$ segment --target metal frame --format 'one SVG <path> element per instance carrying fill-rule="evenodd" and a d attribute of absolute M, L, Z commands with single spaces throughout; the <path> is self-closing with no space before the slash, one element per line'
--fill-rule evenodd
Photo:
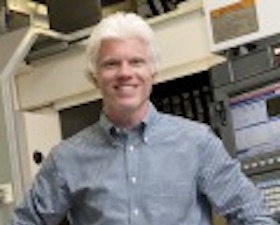
<path fill-rule="evenodd" d="M 22 164 L 24 150 L 20 143 L 19 123 L 18 118 L 18 113 L 16 109 L 17 101 L 17 91 L 15 87 L 15 76 L 18 70 L 20 65 L 28 54 L 30 50 L 40 35 L 44 35 L 48 37 L 63 41 L 69 42 L 69 43 L 88 37 L 90 32 L 91 28 L 87 28 L 67 35 L 37 27 L 30 26 L 27 30 L 24 36 L 13 54 L 4 68 L 1 75 L 1 83 L 5 120 L 6 124 L 11 168 L 12 176 L 12 180 L 15 202 L 16 203 L 20 200 L 23 195 L 25 189 L 24 176 L 24 165 Z"/>

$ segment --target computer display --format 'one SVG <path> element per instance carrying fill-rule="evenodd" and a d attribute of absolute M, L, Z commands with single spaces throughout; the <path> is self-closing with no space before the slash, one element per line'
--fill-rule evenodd
<path fill-rule="evenodd" d="M 230 98 L 230 103 L 229 107 L 232 119 L 236 148 L 236 156 L 240 159 L 242 159 L 271 152 L 280 151 L 280 82 L 279 82 L 248 92 Z"/>

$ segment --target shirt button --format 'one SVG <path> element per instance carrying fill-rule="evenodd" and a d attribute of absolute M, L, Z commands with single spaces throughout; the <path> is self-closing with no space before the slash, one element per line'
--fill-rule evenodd
<path fill-rule="evenodd" d="M 133 212 L 134 215 L 137 216 L 139 215 L 139 210 L 138 209 L 134 209 Z"/>
<path fill-rule="evenodd" d="M 134 185 L 137 181 L 137 178 L 135 177 L 131 177 L 131 181 Z"/>
<path fill-rule="evenodd" d="M 146 137 L 143 138 L 143 139 L 146 144 L 148 142 L 148 138 Z"/>
<path fill-rule="evenodd" d="M 129 151 L 133 152 L 134 150 L 134 146 L 132 145 L 130 146 L 129 147 Z"/>

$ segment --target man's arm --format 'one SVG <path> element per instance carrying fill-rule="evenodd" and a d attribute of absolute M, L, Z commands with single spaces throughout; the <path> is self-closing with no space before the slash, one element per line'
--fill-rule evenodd
<path fill-rule="evenodd" d="M 64 218 L 69 207 L 69 193 L 65 182 L 57 166 L 54 158 L 51 153 L 48 158 L 44 162 L 41 169 L 38 173 L 31 188 L 27 193 L 22 202 L 15 210 L 12 216 L 11 221 L 9 225 L 56 225 Z"/>
<path fill-rule="evenodd" d="M 199 186 L 202 192 L 207 196 L 215 211 L 226 217 L 229 224 L 263 225 L 272 225 L 276 224 L 263 201 L 260 193 L 254 185 L 241 171 L 240 164 L 229 156 L 222 143 L 210 130 L 206 135 L 205 139 L 201 141 L 200 148 L 202 156 L 201 165 L 201 172 L 199 180 Z"/>

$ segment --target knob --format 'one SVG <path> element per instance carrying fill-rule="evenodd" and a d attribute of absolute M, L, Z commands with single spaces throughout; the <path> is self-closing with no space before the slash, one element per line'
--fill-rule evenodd
<path fill-rule="evenodd" d="M 44 159 L 44 155 L 40 152 L 38 151 L 34 151 L 33 155 L 33 159 L 35 163 L 39 165 L 40 164 L 41 164 Z"/>

